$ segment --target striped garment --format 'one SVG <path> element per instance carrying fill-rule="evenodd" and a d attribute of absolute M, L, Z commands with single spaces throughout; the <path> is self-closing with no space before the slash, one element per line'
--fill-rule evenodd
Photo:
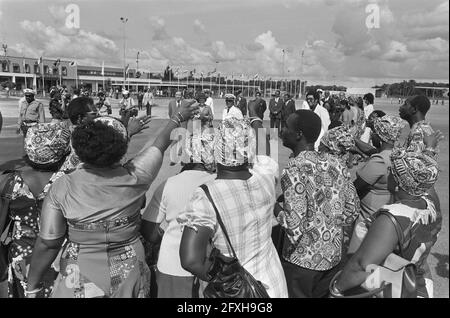
<path fill-rule="evenodd" d="M 250 171 L 253 175 L 247 180 L 216 180 L 206 183 L 222 218 L 240 263 L 258 280 L 266 286 L 269 296 L 273 298 L 288 298 L 286 281 L 279 257 L 271 239 L 272 227 L 274 220 L 273 210 L 276 198 L 275 186 L 278 175 L 278 165 L 273 161 L 272 169 L 264 169 L 257 164 Z M 185 212 L 178 217 L 178 222 L 195 230 L 199 227 L 208 227 L 214 231 L 213 244 L 226 256 L 232 255 L 227 246 L 223 233 L 218 224 L 214 210 L 211 204 L 202 189 L 198 188 L 195 192 Z"/>

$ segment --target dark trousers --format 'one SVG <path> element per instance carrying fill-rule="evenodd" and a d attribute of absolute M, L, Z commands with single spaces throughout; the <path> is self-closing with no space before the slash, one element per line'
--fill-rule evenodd
<path fill-rule="evenodd" d="M 147 116 L 151 116 L 152 111 L 152 107 L 149 102 L 148 104 L 147 102 L 146 109 L 146 114 Z"/>
<path fill-rule="evenodd" d="M 306 269 L 283 260 L 282 264 L 287 283 L 289 298 L 326 298 L 329 294 L 329 284 L 336 273 L 342 268 L 338 265 L 331 269 L 326 271 L 318 271 Z"/>
<path fill-rule="evenodd" d="M 278 129 L 278 133 L 280 136 L 281 130 L 281 119 L 279 117 L 271 116 L 270 117 L 270 128 L 276 128 Z"/>
<path fill-rule="evenodd" d="M 138 109 L 141 110 L 142 110 L 143 106 L 142 100 L 139 101 L 138 99 Z"/>

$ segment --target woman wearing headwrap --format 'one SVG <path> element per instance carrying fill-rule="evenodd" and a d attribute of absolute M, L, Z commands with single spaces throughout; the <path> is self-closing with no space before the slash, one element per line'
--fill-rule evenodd
<path fill-rule="evenodd" d="M 363 221 L 372 215 L 384 205 L 392 202 L 392 195 L 388 188 L 388 170 L 391 166 L 390 155 L 405 123 L 401 118 L 394 116 L 386 115 L 380 118 L 375 118 L 372 127 L 373 131 L 372 136 L 372 143 L 377 149 L 377 153 L 372 155 L 368 161 L 356 172 L 356 178 L 354 184 L 361 202 L 361 214 L 359 219 L 356 224 L 351 243 L 348 252 L 353 253 L 359 246 L 367 231 Z"/>
<path fill-rule="evenodd" d="M 101 117 L 77 126 L 72 135 L 72 146 L 83 164 L 76 170 L 59 178 L 47 194 L 43 204 L 39 237 L 34 247 L 28 282 L 27 291 L 30 297 L 41 290 L 42 275 L 54 260 L 66 236 L 68 241 L 63 250 L 60 263 L 60 272 L 56 281 L 52 297 L 76 298 L 109 297 L 148 297 L 151 274 L 145 261 L 144 249 L 140 239 L 140 210 L 145 202 L 145 194 L 158 173 L 162 163 L 163 155 L 170 143 L 170 132 L 192 115 L 196 108 L 189 103 L 180 108 L 153 143 L 145 147 L 135 158 L 124 165 L 120 165 L 120 161 L 127 151 L 128 145 L 128 137 L 126 128 L 121 122 L 113 118 Z"/>
<path fill-rule="evenodd" d="M 41 123 L 29 128 L 25 140 L 25 160 L 28 165 L 20 170 L 15 171 L 9 184 L 12 189 L 12 193 L 8 211 L 8 220 L 6 229 L 7 237 L 2 237 L 2 243 L 7 245 L 9 266 L 8 275 L 8 296 L 15 298 L 25 298 L 26 283 L 28 278 L 28 271 L 31 261 L 33 247 L 37 239 L 39 231 L 39 220 L 43 201 L 54 180 L 52 174 L 58 170 L 64 161 L 66 156 L 70 151 L 70 132 L 65 125 L 58 123 Z M 51 293 L 53 284 L 57 274 L 54 269 L 49 267 L 43 273 L 42 288 L 35 296 L 40 297 L 48 297 Z"/>
<path fill-rule="evenodd" d="M 202 134 L 194 135 L 187 138 L 185 150 L 188 158 L 183 164 L 183 169 L 179 174 L 169 178 L 156 189 L 149 205 L 143 215 L 141 232 L 146 241 L 154 245 L 161 243 L 157 266 L 157 276 L 158 298 L 192 298 L 192 288 L 194 276 L 182 268 L 179 253 L 182 230 L 181 226 L 177 221 L 177 217 L 184 211 L 193 193 L 200 185 L 212 181 L 216 178 L 215 171 L 214 148 L 214 134 L 206 129 Z M 161 242 L 161 233 L 160 226 L 165 227 Z"/>
<path fill-rule="evenodd" d="M 201 127 L 204 128 L 208 128 L 212 127 L 213 115 L 211 107 L 209 105 L 205 104 L 207 99 L 206 95 L 204 93 L 200 93 L 197 97 L 197 101 L 199 104 L 199 114 L 193 117 L 195 121 L 196 119 L 201 121 Z"/>
<path fill-rule="evenodd" d="M 256 145 L 255 134 L 248 120 L 242 120 L 234 118 L 227 118 L 219 126 L 216 131 L 214 145 L 214 154 L 217 167 L 217 179 L 206 183 L 212 198 L 218 210 L 229 235 L 233 247 L 242 266 L 258 280 L 264 284 L 270 297 L 287 297 L 287 286 L 280 260 L 271 238 L 272 227 L 274 219 L 273 210 L 276 202 L 276 180 L 278 176 L 278 165 L 270 157 L 258 156 L 253 166 L 250 165 L 255 161 L 254 149 Z M 179 216 L 178 221 L 184 228 L 180 248 L 181 266 L 204 282 L 210 279 L 208 274 L 211 264 L 209 258 L 210 242 L 226 256 L 231 256 L 224 235 L 218 224 L 215 212 L 203 189 L 197 187 L 184 213 Z"/>
<path fill-rule="evenodd" d="M 339 295 L 346 291 L 363 283 L 370 273 L 366 271 L 366 267 L 371 264 L 382 264 L 388 255 L 392 253 L 399 255 L 399 250 L 403 250 L 402 257 L 416 265 L 416 289 L 417 297 L 433 298 L 433 290 L 431 277 L 427 262 L 428 254 L 435 243 L 442 224 L 442 216 L 436 198 L 427 195 L 427 191 L 434 185 L 438 178 L 439 169 L 436 160 L 423 153 L 410 152 L 400 149 L 395 149 L 391 155 L 391 172 L 388 177 L 388 187 L 394 197 L 394 204 L 383 206 L 371 225 L 361 245 L 346 265 L 342 273 L 335 282 L 332 288 L 332 294 Z M 404 242 L 399 238 L 391 216 L 398 223 L 404 235 Z"/>
<path fill-rule="evenodd" d="M 352 162 L 351 157 L 349 150 L 355 147 L 354 138 L 349 129 L 345 126 L 339 126 L 328 130 L 323 136 L 319 148 L 320 152 L 324 151 L 329 153 L 338 157 L 350 168 Z"/>

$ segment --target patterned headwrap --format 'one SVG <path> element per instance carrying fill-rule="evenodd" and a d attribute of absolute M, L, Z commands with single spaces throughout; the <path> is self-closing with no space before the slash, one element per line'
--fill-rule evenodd
<path fill-rule="evenodd" d="M 354 138 L 350 130 L 344 126 L 339 126 L 334 128 L 327 131 L 323 136 L 321 140 L 321 143 L 328 148 L 331 153 L 337 155 L 342 155 L 349 151 L 353 147 L 355 146 Z"/>
<path fill-rule="evenodd" d="M 409 194 L 415 196 L 422 196 L 434 185 L 438 178 L 439 172 L 437 160 L 423 153 L 412 152 L 408 152 L 404 149 L 395 147 L 391 155 L 391 161 L 392 165 L 391 170 L 395 180 L 400 187 Z"/>
<path fill-rule="evenodd" d="M 71 132 L 64 123 L 40 123 L 29 128 L 24 141 L 24 148 L 28 157 L 33 163 L 45 165 L 46 164 L 52 164 L 59 161 L 70 152 L 70 146 Z"/>
<path fill-rule="evenodd" d="M 94 122 L 101 122 L 113 128 L 118 132 L 123 135 L 123 136 L 127 141 L 128 139 L 128 135 L 126 127 L 122 124 L 122 122 L 113 117 L 107 116 L 102 116 L 94 119 Z"/>
<path fill-rule="evenodd" d="M 224 119 L 216 130 L 214 146 L 214 154 L 216 163 L 225 166 L 232 167 L 242 165 L 248 163 L 252 163 L 255 156 L 256 144 L 256 139 L 254 131 L 251 127 L 249 119 L 239 119 L 232 117 Z"/>
<path fill-rule="evenodd" d="M 374 123 L 374 130 L 377 135 L 385 142 L 393 144 L 397 141 L 401 133 L 401 131 L 404 126 L 405 122 L 399 117 L 395 116 L 386 115 L 380 118 L 375 118 Z"/>
<path fill-rule="evenodd" d="M 186 138 L 186 145 L 185 149 L 186 153 L 189 157 L 189 161 L 192 163 L 203 163 L 207 170 L 213 171 L 215 170 L 214 147 L 214 134 L 210 131 L 204 130 L 202 134 L 195 134 L 191 135 Z"/>

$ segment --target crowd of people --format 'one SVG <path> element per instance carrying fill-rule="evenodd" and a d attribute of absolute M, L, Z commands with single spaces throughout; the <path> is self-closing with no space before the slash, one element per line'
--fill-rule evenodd
<path fill-rule="evenodd" d="M 133 159 L 127 155 L 130 138 L 149 126 L 151 114 L 138 118 L 135 110 L 154 97 L 143 95 L 136 106 L 126 90 L 122 94 L 120 119 L 111 116 L 111 105 L 100 92 L 98 103 L 88 96 L 66 96 L 56 91 L 48 106 L 52 119 L 46 122 L 43 104 L 35 100 L 33 90 L 24 90 L 25 97 L 19 103 L 20 115 L 17 127 L 24 137 L 25 165 L 20 169 L 4 172 L 0 178 L 1 204 L 0 297 L 62 297 L 67 298 L 122 297 L 192 298 L 202 294 L 217 269 L 210 254 L 214 247 L 226 257 L 236 256 L 247 271 L 262 283 L 271 298 L 303 298 L 340 297 L 362 285 L 369 274 L 366 268 L 372 264 L 382 264 L 392 252 L 415 264 L 415 297 L 433 297 L 432 279 L 426 260 L 442 226 L 440 203 L 434 187 L 439 175 L 438 146 L 443 137 L 439 131 L 435 132 L 425 118 L 431 104 L 426 96 L 410 96 L 400 108 L 398 118 L 374 109 L 374 96 L 370 93 L 361 98 L 330 96 L 329 92 L 313 91 L 306 93 L 306 102 L 297 109 L 291 95 L 277 91 L 267 105 L 259 92 L 248 102 L 240 93 L 224 95 L 226 104 L 221 119 L 210 95 L 202 93 L 191 99 L 183 99 L 179 92 L 168 106 L 169 118 L 152 143 L 148 142 Z M 147 205 L 146 194 L 162 167 L 165 150 L 178 141 L 171 140 L 172 130 L 186 127 L 188 135 L 180 141 L 185 155 L 180 172 L 159 184 Z M 286 166 L 280 167 L 277 158 L 271 157 L 271 137 L 281 141 L 292 153 Z M 266 134 L 265 147 L 261 147 L 260 133 L 267 108 L 271 127 L 277 131 L 276 135 Z M 201 128 L 199 134 L 189 131 L 190 123 Z M 350 171 L 356 164 L 356 178 L 352 179 Z M 400 225 L 404 236 L 398 236 L 396 224 Z M 221 221 L 227 228 L 227 238 L 224 234 Z"/>

